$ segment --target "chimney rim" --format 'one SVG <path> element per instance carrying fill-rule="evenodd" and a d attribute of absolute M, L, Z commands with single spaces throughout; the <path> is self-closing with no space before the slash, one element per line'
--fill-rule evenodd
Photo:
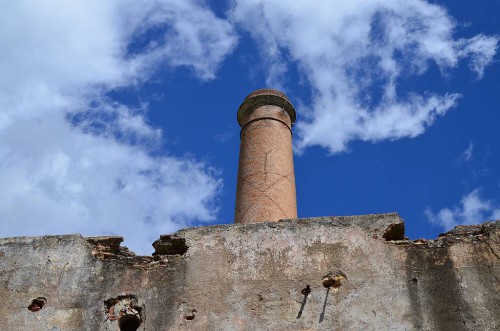
<path fill-rule="evenodd" d="M 258 89 L 247 95 L 243 102 L 240 106 L 237 113 L 237 120 L 241 127 L 242 124 L 243 116 L 247 111 L 251 111 L 265 105 L 274 105 L 283 108 L 288 114 L 290 118 L 291 124 L 293 126 L 295 122 L 296 118 L 296 112 L 294 107 L 291 103 L 287 96 L 282 92 L 278 90 L 274 89 Z"/>

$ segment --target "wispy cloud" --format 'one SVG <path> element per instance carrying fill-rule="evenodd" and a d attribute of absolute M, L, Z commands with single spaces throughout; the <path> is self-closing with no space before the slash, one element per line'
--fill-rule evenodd
<path fill-rule="evenodd" d="M 303 121 L 298 124 L 299 137 L 298 148 L 304 148 L 314 145 L 323 146 L 332 153 L 344 151 L 352 140 L 373 141 L 419 136 L 438 118 L 457 105 L 460 95 L 452 92 L 441 94 L 430 91 L 411 91 L 402 89 L 401 79 L 424 74 L 433 63 L 444 73 L 456 67 L 461 60 L 467 60 L 471 69 L 477 78 L 481 78 L 497 51 L 498 37 L 478 35 L 468 39 L 454 39 L 455 20 L 439 5 L 419 0 L 402 1 L 392 0 L 365 1 L 361 0 L 345 1 L 335 0 L 286 2 L 275 0 L 233 0 L 231 15 L 232 20 L 247 30 L 259 44 L 266 63 L 269 67 L 268 81 L 276 86 L 286 86 L 286 74 L 290 66 L 296 65 L 303 76 L 308 80 L 313 100 L 306 114 L 302 111 Z"/>
<path fill-rule="evenodd" d="M 463 161 L 468 162 L 472 160 L 473 156 L 474 145 L 471 140 L 469 143 L 468 147 L 464 150 L 460 156 L 460 160 Z"/>
<path fill-rule="evenodd" d="M 90 0 L 81 2 L 53 1 L 20 1 L 3 4 L 1 12 L 0 48 L 2 52 L 0 60 L 0 179 L 0 235 L 12 236 L 55 233 L 114 234 L 125 236 L 127 245 L 140 253 L 150 251 L 150 244 L 160 233 L 171 232 L 193 220 L 213 220 L 217 209 L 213 202 L 222 184 L 217 173 L 206 164 L 188 157 L 154 156 L 150 153 L 162 139 L 162 132 L 148 123 L 145 116 L 148 110 L 147 104 L 136 107 L 122 104 L 105 95 L 113 89 L 141 83 L 160 66 L 185 66 L 200 80 L 212 79 L 223 60 L 235 47 L 237 39 L 230 24 L 218 18 L 200 2 L 192 0 L 182 1 L 161 0 L 141 1 Z M 144 37 L 154 31 L 154 41 Z"/>
<path fill-rule="evenodd" d="M 468 224 L 476 224 L 488 220 L 495 220 L 500 219 L 500 205 L 494 205 L 492 201 L 483 199 L 480 195 L 481 191 L 480 189 L 475 189 L 463 197 L 458 205 L 448 208 L 444 208 L 435 213 L 429 208 L 425 209 L 425 214 L 429 222 L 439 226 L 446 230 L 453 228 L 454 226 Z"/>

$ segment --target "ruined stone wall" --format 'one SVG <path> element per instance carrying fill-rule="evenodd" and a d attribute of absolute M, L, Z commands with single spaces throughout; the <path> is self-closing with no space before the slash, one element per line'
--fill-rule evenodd
<path fill-rule="evenodd" d="M 164 236 L 155 243 L 156 256 L 140 258 L 119 245 L 120 237 L 84 238 L 78 235 L 10 238 L 0 240 L 0 330 L 132 330 L 140 324 L 139 330 L 476 330 L 500 330 L 500 222 L 458 228 L 432 241 L 409 241 L 403 239 L 403 223 L 397 214 L 331 217 L 242 225 L 224 225 L 186 229 L 172 236 Z"/>

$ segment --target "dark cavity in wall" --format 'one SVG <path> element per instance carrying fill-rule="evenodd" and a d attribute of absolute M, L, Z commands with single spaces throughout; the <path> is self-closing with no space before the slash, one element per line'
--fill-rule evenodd
<path fill-rule="evenodd" d="M 195 315 L 197 312 L 194 308 L 191 312 L 186 314 L 185 317 L 186 320 L 193 320 L 195 317 Z"/>
<path fill-rule="evenodd" d="M 404 223 L 395 223 L 397 224 L 392 224 L 387 227 L 382 237 L 387 241 L 396 240 L 402 240 L 406 237 L 404 237 L 405 232 Z"/>
<path fill-rule="evenodd" d="M 181 302 L 177 308 L 180 313 L 184 316 L 184 319 L 189 321 L 194 320 L 197 313 L 197 310 L 191 307 L 185 302 Z"/>
<path fill-rule="evenodd" d="M 28 310 L 29 310 L 32 312 L 36 312 L 42 309 L 47 302 L 47 299 L 44 297 L 39 297 L 37 298 L 32 300 L 32 303 L 28 306 Z"/>
<path fill-rule="evenodd" d="M 105 309 L 105 313 L 107 317 L 110 321 L 118 321 L 118 324 L 120 331 L 135 331 L 139 328 L 142 323 L 143 319 L 143 309 L 138 303 L 137 297 L 134 295 L 123 295 L 115 298 L 111 298 L 104 301 Z"/>
<path fill-rule="evenodd" d="M 324 288 L 328 288 L 332 287 L 334 289 L 338 289 L 342 284 L 342 283 L 347 277 L 343 272 L 339 271 L 338 271 L 334 274 L 330 273 L 324 276 L 323 275 L 322 281 Z"/>
<path fill-rule="evenodd" d="M 119 327 L 121 331 L 137 331 L 141 324 L 141 321 L 137 316 L 133 315 L 126 315 L 122 317 L 121 317 L 118 322 L 119 323 Z"/>
<path fill-rule="evenodd" d="M 155 249 L 154 255 L 183 255 L 187 252 L 188 248 L 185 242 L 185 239 L 177 235 L 163 235 L 152 244 Z"/>

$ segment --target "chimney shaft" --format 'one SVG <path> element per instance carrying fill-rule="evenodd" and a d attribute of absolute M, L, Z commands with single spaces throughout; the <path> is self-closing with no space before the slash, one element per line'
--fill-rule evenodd
<path fill-rule="evenodd" d="M 240 154 L 237 184 L 235 215 L 235 223 L 253 223 L 267 221 L 275 221 L 297 217 L 295 180 L 294 172 L 292 146 L 292 129 L 296 115 L 294 107 L 283 93 L 276 90 L 264 89 L 255 91 L 246 97 L 239 109 L 237 117 L 241 127 L 240 140 Z"/>

